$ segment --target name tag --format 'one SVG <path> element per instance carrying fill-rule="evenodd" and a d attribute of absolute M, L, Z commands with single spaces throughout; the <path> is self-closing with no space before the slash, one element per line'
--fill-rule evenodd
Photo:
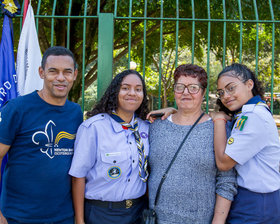
<path fill-rule="evenodd" d="M 105 153 L 106 158 L 107 157 L 114 156 L 120 156 L 121 154 L 121 152 L 113 152 L 109 153 Z"/>

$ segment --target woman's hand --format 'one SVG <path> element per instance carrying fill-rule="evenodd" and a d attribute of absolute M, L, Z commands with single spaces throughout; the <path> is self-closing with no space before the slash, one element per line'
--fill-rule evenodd
<path fill-rule="evenodd" d="M 76 219 L 75 224 L 84 224 L 86 223 L 82 220 L 78 221 Z"/>
<path fill-rule="evenodd" d="M 224 120 L 226 122 L 232 119 L 232 117 L 228 115 L 221 111 L 222 112 L 210 112 L 209 114 L 213 121 L 215 122 L 217 120 Z"/>
<path fill-rule="evenodd" d="M 211 224 L 225 224 L 225 221 L 217 219 L 213 219 Z"/>
<path fill-rule="evenodd" d="M 174 108 L 170 107 L 166 108 L 165 108 L 157 110 L 152 111 L 147 115 L 146 119 L 150 121 L 152 124 L 157 118 L 161 118 L 161 120 L 165 120 L 166 118 L 172 114 L 176 113 L 178 111 Z"/>

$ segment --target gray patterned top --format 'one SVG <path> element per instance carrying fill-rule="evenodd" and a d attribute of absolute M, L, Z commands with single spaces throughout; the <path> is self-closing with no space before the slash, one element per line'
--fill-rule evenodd
<path fill-rule="evenodd" d="M 214 129 L 212 119 L 208 121 L 198 124 L 192 131 L 182 148 L 171 168 L 165 181 L 162 186 L 156 210 L 159 224 L 184 224 L 206 224 L 211 223 L 215 205 L 216 193 L 229 200 L 233 200 L 234 195 L 237 193 L 235 172 L 231 170 L 227 172 L 218 172 L 215 162 L 213 146 L 213 139 Z M 149 193 L 150 207 L 153 208 L 156 192 L 162 176 L 173 157 L 184 137 L 191 127 L 190 125 L 177 125 L 166 119 L 163 121 L 157 119 L 150 127 L 149 139 L 150 143 L 150 148 L 149 161 L 151 169 L 151 173 L 148 181 Z"/>

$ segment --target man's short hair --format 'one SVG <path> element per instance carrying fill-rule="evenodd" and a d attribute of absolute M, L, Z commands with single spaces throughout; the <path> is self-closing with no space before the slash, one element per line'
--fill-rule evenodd
<path fill-rule="evenodd" d="M 43 57 L 41 62 L 41 66 L 44 70 L 45 69 L 45 65 L 48 57 L 52 55 L 55 56 L 69 56 L 73 59 L 74 67 L 75 71 L 77 67 L 77 65 L 74 56 L 74 54 L 68 49 L 64 47 L 60 46 L 54 46 L 49 48 L 44 52 Z"/>

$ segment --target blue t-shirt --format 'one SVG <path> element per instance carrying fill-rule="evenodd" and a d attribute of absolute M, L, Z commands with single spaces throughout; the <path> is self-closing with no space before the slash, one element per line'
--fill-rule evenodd
<path fill-rule="evenodd" d="M 58 106 L 50 105 L 40 98 L 36 91 L 28 95 L 11 100 L 0 110 L 0 142 L 11 146 L 8 152 L 9 159 L 4 171 L 3 180 L 3 189 L 1 197 L 1 210 L 6 217 L 29 223 L 48 222 L 53 222 L 62 220 L 73 216 L 73 209 L 71 195 L 71 178 L 68 174 L 72 159 L 74 142 L 77 130 L 82 121 L 82 113 L 79 105 L 67 100 L 64 106 Z"/>

